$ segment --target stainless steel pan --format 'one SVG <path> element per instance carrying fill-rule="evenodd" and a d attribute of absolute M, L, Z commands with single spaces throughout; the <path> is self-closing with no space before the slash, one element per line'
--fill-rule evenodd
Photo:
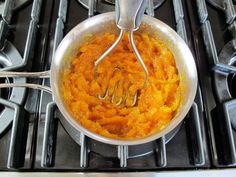
<path fill-rule="evenodd" d="M 168 26 L 162 22 L 150 16 L 144 16 L 142 24 L 136 33 L 140 33 L 144 32 L 163 41 L 167 45 L 174 55 L 177 67 L 180 75 L 181 97 L 181 103 L 177 112 L 173 119 L 167 127 L 161 131 L 147 137 L 141 139 L 127 140 L 118 140 L 104 137 L 94 133 L 80 125 L 80 123 L 76 121 L 67 109 L 65 105 L 59 89 L 61 84 L 61 74 L 66 68 L 70 67 L 70 62 L 77 53 L 79 47 L 86 41 L 90 40 L 91 36 L 95 36 L 107 32 L 118 33 L 115 21 L 115 15 L 115 12 L 105 13 L 88 19 L 79 24 L 68 33 L 61 42 L 56 51 L 51 64 L 51 70 L 49 71 L 38 73 L 29 73 L 7 72 L 0 72 L 0 77 L 50 77 L 51 88 L 33 84 L 20 84 L 16 85 L 12 84 L 0 84 L 0 87 L 12 87 L 16 86 L 21 87 L 28 87 L 38 89 L 42 89 L 48 92 L 52 92 L 54 100 L 64 116 L 61 119 L 62 124 L 68 128 L 70 127 L 74 130 L 69 133 L 76 140 L 80 131 L 89 137 L 98 141 L 115 145 L 135 145 L 149 142 L 165 135 L 176 127 L 185 117 L 191 107 L 195 97 L 197 86 L 197 73 L 194 59 L 188 47 L 178 34 Z"/>

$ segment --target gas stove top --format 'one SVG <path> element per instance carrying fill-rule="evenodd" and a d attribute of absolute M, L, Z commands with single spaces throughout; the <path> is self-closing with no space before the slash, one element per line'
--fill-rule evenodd
<path fill-rule="evenodd" d="M 63 127 L 60 121 L 61 114 L 53 100 L 50 94 L 32 89 L 18 88 L 0 89 L 0 171 L 51 172 L 55 171 L 74 172 L 124 172 L 143 171 L 147 172 L 156 171 L 174 172 L 180 170 L 211 170 L 220 168 L 236 167 L 236 155 L 235 151 L 236 133 L 236 62 L 235 54 L 236 48 L 235 38 L 236 34 L 235 8 L 232 0 L 221 1 L 217 0 L 163 0 L 159 1 L 149 0 L 147 5 L 146 14 L 161 20 L 174 29 L 186 41 L 193 53 L 197 65 L 199 80 L 199 86 L 195 100 L 190 111 L 180 126 L 164 137 L 143 145 L 135 146 L 114 146 L 97 142 L 80 133 L 74 140 L 69 134 L 74 130 Z M 43 71 L 49 69 L 52 57 L 58 45 L 64 36 L 76 25 L 89 17 L 114 10 L 114 0 L 34 0 L 30 1 L 10 0 L 5 0 L 0 21 L 0 70 L 29 71 Z M 1 78 L 0 83 L 21 83 L 30 82 L 50 86 L 49 80 L 45 79 L 39 80 L 34 80 L 22 78 Z M 21 2 L 24 3 L 20 6 L 15 6 Z"/>

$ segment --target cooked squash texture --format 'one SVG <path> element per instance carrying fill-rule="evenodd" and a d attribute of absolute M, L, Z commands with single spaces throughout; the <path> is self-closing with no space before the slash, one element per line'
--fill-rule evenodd
<path fill-rule="evenodd" d="M 79 48 L 78 53 L 71 62 L 70 67 L 62 72 L 60 91 L 67 109 L 75 120 L 79 122 L 82 126 L 91 131 L 102 136 L 114 139 L 129 140 L 144 138 L 162 130 L 167 126 L 174 117 L 179 107 L 181 99 L 180 79 L 173 54 L 163 42 L 144 33 L 140 34 L 134 35 L 134 39 L 137 48 L 149 72 L 148 84 L 144 88 L 144 73 L 142 68 L 133 52 L 126 33 L 119 45 L 102 61 L 98 68 L 96 79 L 94 73 L 94 63 L 113 43 L 118 36 L 109 32 L 98 36 L 93 36 L 93 39 L 85 43 Z M 107 97 L 101 101 L 97 95 L 103 96 L 107 91 Z M 133 98 L 137 93 L 137 101 L 133 106 Z M 121 101 L 120 106 L 115 105 Z"/>

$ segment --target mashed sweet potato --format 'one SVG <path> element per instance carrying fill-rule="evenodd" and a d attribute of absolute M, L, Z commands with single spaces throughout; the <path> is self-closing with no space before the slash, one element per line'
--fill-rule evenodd
<path fill-rule="evenodd" d="M 136 45 L 149 71 L 149 78 L 147 87 L 143 90 L 144 73 L 133 52 L 129 43 L 127 34 L 122 41 L 115 49 L 101 64 L 98 69 L 99 76 L 95 81 L 94 76 L 94 62 L 100 57 L 103 52 L 111 46 L 117 37 L 116 35 L 108 33 L 99 36 L 95 36 L 93 40 L 82 45 L 79 50 L 77 56 L 72 60 L 70 69 L 63 72 L 62 77 L 61 91 L 65 103 L 68 109 L 76 120 L 82 125 L 93 132 L 109 138 L 130 140 L 131 139 L 142 138 L 164 129 L 170 122 L 178 108 L 181 98 L 180 94 L 179 77 L 174 58 L 170 50 L 160 41 L 146 34 L 134 35 Z M 117 108 L 114 104 L 110 103 L 110 96 L 102 101 L 98 99 L 98 93 L 103 93 L 108 86 L 110 94 L 116 86 L 117 88 L 117 93 L 114 99 L 118 102 L 121 95 L 125 95 L 128 91 L 127 101 Z M 138 95 L 138 100 L 135 106 L 128 106 L 132 103 L 131 96 L 141 89 Z M 118 80 L 120 84 L 116 84 Z"/>

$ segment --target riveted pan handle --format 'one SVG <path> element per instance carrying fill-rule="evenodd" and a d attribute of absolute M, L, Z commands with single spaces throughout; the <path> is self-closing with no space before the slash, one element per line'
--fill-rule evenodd
<path fill-rule="evenodd" d="M 0 71 L 0 78 L 10 77 L 13 78 L 21 77 L 30 78 L 50 78 L 50 71 L 48 70 L 49 71 L 37 72 L 18 72 L 4 71 Z M 27 83 L 2 83 L 4 84 L 0 84 L 0 88 L 18 87 L 25 87 L 35 89 L 41 90 L 45 91 L 49 93 L 52 93 L 52 91 L 50 87 L 37 84 Z"/>

